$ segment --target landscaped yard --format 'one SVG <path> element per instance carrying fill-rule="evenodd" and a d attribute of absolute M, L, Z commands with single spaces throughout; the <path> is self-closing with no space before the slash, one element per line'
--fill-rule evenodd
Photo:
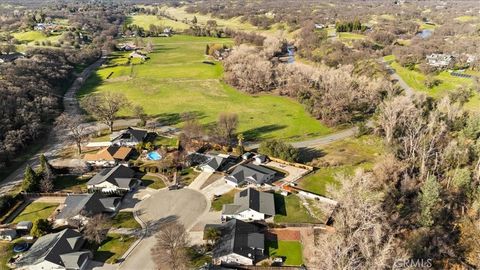
<path fill-rule="evenodd" d="M 86 184 L 90 179 L 90 177 L 87 177 L 75 175 L 60 175 L 55 178 L 54 182 L 54 186 L 55 190 L 59 191 L 68 192 L 86 192 L 87 188 Z"/>
<path fill-rule="evenodd" d="M 147 174 L 143 176 L 141 180 L 142 180 L 144 186 L 155 189 L 160 189 L 166 187 L 166 186 L 164 182 L 160 177 L 150 174 Z"/>
<path fill-rule="evenodd" d="M 30 221 L 34 222 L 39 219 L 47 219 L 54 211 L 58 206 L 60 204 L 52 203 L 34 202 L 30 204 L 15 218 L 12 223 L 17 223 L 21 221 Z"/>
<path fill-rule="evenodd" d="M 339 184 L 335 178 L 339 174 L 353 174 L 356 168 L 371 169 L 372 165 L 385 150 L 381 139 L 372 135 L 355 138 L 350 138 L 324 146 L 320 149 L 322 156 L 310 163 L 320 169 L 302 179 L 298 182 L 300 188 L 328 197 L 327 186 Z"/>
<path fill-rule="evenodd" d="M 163 124 L 182 126 L 180 113 L 189 112 L 195 113 L 203 124 L 210 124 L 217 120 L 219 114 L 225 112 L 236 112 L 239 117 L 239 125 L 238 132 L 243 133 L 246 140 L 252 140 L 272 138 L 281 138 L 291 140 L 297 140 L 324 135 L 332 131 L 308 114 L 302 105 L 290 98 L 273 95 L 263 95 L 253 96 L 240 92 L 222 82 L 223 70 L 221 63 L 217 62 L 213 65 L 202 63 L 205 59 L 204 52 L 207 43 L 231 43 L 231 39 L 221 39 L 205 37 L 195 37 L 178 35 L 170 38 L 153 38 L 155 45 L 155 52 L 150 54 L 151 59 L 143 64 L 133 65 L 121 65 L 101 68 L 92 76 L 88 80 L 79 93 L 80 97 L 93 92 L 104 92 L 108 91 L 124 93 L 131 103 L 142 105 L 148 114 L 157 116 Z M 122 63 L 126 62 L 125 54 L 117 53 L 110 63 Z M 134 114 L 129 110 L 123 110 L 120 114 L 125 116 Z"/>
<path fill-rule="evenodd" d="M 218 198 L 212 201 L 211 208 L 212 211 L 221 211 L 224 204 L 229 204 L 233 203 L 234 199 L 234 195 L 239 191 L 236 189 L 234 189 L 222 195 Z"/>
<path fill-rule="evenodd" d="M 131 244 L 133 244 L 136 238 L 132 236 L 128 236 L 117 234 L 108 234 L 107 239 L 103 242 L 94 253 L 94 261 L 104 262 L 109 264 L 113 264 L 127 251 Z"/>
<path fill-rule="evenodd" d="M 157 136 L 153 142 L 156 147 L 163 146 L 175 147 L 177 144 L 178 140 L 176 137 L 170 138 L 162 136 Z"/>
<path fill-rule="evenodd" d="M 190 185 L 200 173 L 196 171 L 191 167 L 189 168 L 184 169 L 180 172 L 179 176 L 182 184 L 186 185 Z"/>
<path fill-rule="evenodd" d="M 140 229 L 141 227 L 139 223 L 134 219 L 133 214 L 132 212 L 120 212 L 113 218 L 112 219 L 112 227 L 115 228 L 123 228 L 136 229 Z"/>
<path fill-rule="evenodd" d="M 285 197 L 279 194 L 275 194 L 275 203 L 276 213 L 277 213 L 274 217 L 274 221 L 277 223 L 321 223 L 321 221 L 315 218 L 310 215 L 300 199 L 297 195 L 291 194 Z"/>
<path fill-rule="evenodd" d="M 268 255 L 271 257 L 285 257 L 284 265 L 289 266 L 299 266 L 303 264 L 302 247 L 301 243 L 298 241 L 285 241 L 279 240 L 281 241 L 268 241 L 266 242 L 268 250 Z"/>

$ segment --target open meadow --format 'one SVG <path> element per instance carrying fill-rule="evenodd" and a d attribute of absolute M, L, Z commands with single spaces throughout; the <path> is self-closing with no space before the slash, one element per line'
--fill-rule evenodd
<path fill-rule="evenodd" d="M 97 71 L 87 82 L 79 93 L 80 97 L 95 92 L 104 92 L 109 91 L 123 93 L 134 104 L 142 105 L 148 114 L 159 118 L 160 122 L 171 125 L 180 125 L 180 114 L 186 112 L 194 112 L 203 124 L 211 124 L 217 119 L 219 114 L 225 112 L 233 112 L 239 114 L 239 132 L 243 133 L 246 139 L 250 140 L 272 138 L 280 138 L 290 140 L 297 140 L 324 135 L 332 131 L 309 115 L 303 106 L 296 101 L 288 98 L 272 95 L 260 95 L 254 96 L 243 93 L 227 85 L 222 81 L 223 69 L 220 62 L 202 62 L 207 59 L 204 54 L 205 46 L 210 43 L 221 43 L 230 44 L 232 40 L 203 37 L 184 36 L 180 35 L 169 38 L 153 38 L 155 49 L 146 62 L 129 66 L 127 57 L 128 53 L 118 52 L 112 55 L 108 63 Z M 131 116 L 132 112 L 128 110 L 123 110 L 121 116 Z"/>

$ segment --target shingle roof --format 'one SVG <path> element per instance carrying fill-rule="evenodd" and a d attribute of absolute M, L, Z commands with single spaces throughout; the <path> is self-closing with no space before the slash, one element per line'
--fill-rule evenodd
<path fill-rule="evenodd" d="M 67 196 L 65 203 L 66 205 L 56 217 L 56 219 L 66 219 L 74 217 L 78 215 L 84 215 L 89 216 L 105 212 L 109 212 L 108 208 L 109 208 L 112 203 L 112 199 L 115 203 L 115 198 L 104 198 L 103 194 L 97 193 L 93 193 L 91 194 L 76 194 Z M 120 203 L 117 200 L 116 204 Z"/>
<path fill-rule="evenodd" d="M 236 219 L 232 219 L 218 227 L 220 231 L 221 235 L 220 239 L 218 240 L 213 249 L 213 257 L 217 258 L 234 253 L 251 259 L 255 261 L 262 257 L 265 246 L 265 242 L 264 235 L 261 231 L 261 227 L 254 223 L 247 223 Z"/>
<path fill-rule="evenodd" d="M 273 175 L 277 172 L 262 166 L 251 164 L 243 164 L 236 167 L 232 173 L 226 178 L 231 181 L 239 184 L 245 181 L 252 181 L 258 184 L 263 183 L 265 178 L 270 175 Z"/>
<path fill-rule="evenodd" d="M 104 148 L 98 152 L 94 154 L 85 154 L 84 159 L 84 160 L 91 161 L 103 160 L 108 161 L 112 161 L 116 159 L 121 160 L 125 160 L 131 152 L 133 150 L 132 148 L 119 146 L 111 145 L 111 146 Z"/>
<path fill-rule="evenodd" d="M 205 165 L 215 170 L 218 170 L 222 165 L 225 161 L 227 159 L 219 156 L 212 156 L 210 160 L 207 161 L 204 165 Z"/>
<path fill-rule="evenodd" d="M 275 211 L 274 194 L 270 193 L 262 192 L 252 188 L 249 188 L 235 194 L 234 200 L 234 204 L 228 204 L 224 205 L 222 210 L 222 214 L 231 215 L 238 214 L 249 209 L 271 216 L 275 215 Z"/>
<path fill-rule="evenodd" d="M 80 233 L 71 229 L 65 229 L 65 230 L 40 237 L 32 246 L 16 263 L 17 266 L 25 266 L 34 265 L 42 262 L 43 261 L 48 261 L 55 264 L 67 267 L 66 264 L 70 265 L 75 261 L 79 261 L 75 258 L 81 257 L 84 252 L 78 252 L 84 243 L 84 239 Z M 68 256 L 64 255 L 71 254 Z"/>
<path fill-rule="evenodd" d="M 106 181 L 110 182 L 110 183 L 119 187 L 131 187 L 133 184 L 133 177 L 135 172 L 131 169 L 125 166 L 121 165 L 117 165 L 116 167 L 112 168 L 108 168 L 104 169 L 93 177 L 87 183 L 87 185 L 97 185 Z"/>
<path fill-rule="evenodd" d="M 118 139 L 127 140 L 131 141 L 132 142 L 142 142 L 146 136 L 147 135 L 147 131 L 138 129 L 136 129 L 129 127 L 118 137 L 113 140 L 114 141 Z"/>

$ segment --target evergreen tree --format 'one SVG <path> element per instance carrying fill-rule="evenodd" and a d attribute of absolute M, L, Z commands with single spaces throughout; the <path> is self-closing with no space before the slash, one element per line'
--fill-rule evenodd
<path fill-rule="evenodd" d="M 423 185 L 421 189 L 422 195 L 421 193 L 420 201 L 421 213 L 420 222 L 422 226 L 428 227 L 433 226 L 437 208 L 437 205 L 440 201 L 440 185 L 437 180 L 435 176 L 429 176 Z"/>
<path fill-rule="evenodd" d="M 205 53 L 205 55 L 209 55 L 210 47 L 208 43 L 206 46 Z"/>
<path fill-rule="evenodd" d="M 31 232 L 31 235 L 35 237 L 40 237 L 44 235 L 49 233 L 52 229 L 52 224 L 46 219 L 37 219 L 33 224 Z"/>
<path fill-rule="evenodd" d="M 197 24 L 198 21 L 196 16 L 194 16 L 192 20 L 193 25 L 194 24 Z"/>
<path fill-rule="evenodd" d="M 28 165 L 27 166 L 24 173 L 24 178 L 22 184 L 22 189 L 27 192 L 37 191 L 39 186 L 38 176 L 36 174 L 32 168 Z"/>

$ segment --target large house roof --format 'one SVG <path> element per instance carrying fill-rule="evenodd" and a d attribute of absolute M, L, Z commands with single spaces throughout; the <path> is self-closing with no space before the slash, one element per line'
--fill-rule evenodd
<path fill-rule="evenodd" d="M 75 261 L 79 261 L 85 253 L 89 254 L 89 252 L 78 252 L 81 248 L 83 246 L 84 240 L 80 233 L 71 229 L 65 229 L 63 231 L 46 235 L 39 238 L 32 246 L 16 263 L 17 266 L 24 266 L 35 265 L 43 261 L 47 261 L 64 267 L 71 266 Z"/>
<path fill-rule="evenodd" d="M 235 219 L 233 219 L 217 227 L 221 235 L 220 239 L 217 241 L 213 249 L 213 257 L 217 258 L 234 253 L 251 259 L 255 261 L 260 257 L 263 256 L 263 251 L 265 247 L 265 242 L 264 235 L 261 231 L 261 227 L 254 223 L 248 223 Z"/>
<path fill-rule="evenodd" d="M 131 169 L 125 166 L 121 165 L 117 165 L 116 167 L 112 168 L 108 168 L 104 169 L 93 177 L 87 183 L 87 185 L 97 185 L 102 183 L 106 181 L 118 187 L 123 188 L 128 188 L 132 186 L 134 182 L 133 177 L 135 172 Z"/>
<path fill-rule="evenodd" d="M 241 183 L 244 181 L 252 181 L 257 183 L 261 183 L 266 176 L 273 175 L 277 172 L 262 166 L 251 164 L 243 164 L 236 167 L 232 173 L 226 178 L 229 180 L 237 183 Z"/>
<path fill-rule="evenodd" d="M 120 203 L 120 199 L 117 197 L 105 197 L 99 193 L 94 193 L 90 194 L 76 194 L 67 196 L 65 203 L 66 205 L 56 217 L 56 219 L 66 219 L 74 217 L 78 215 L 82 215 L 89 216 L 102 213 L 104 212 L 108 212 L 110 208 L 115 207 Z"/>
<path fill-rule="evenodd" d="M 119 146 L 111 145 L 111 146 L 104 148 L 98 152 L 94 154 L 87 154 L 84 156 L 84 160 L 90 161 L 105 160 L 103 161 L 125 160 L 131 152 L 134 149 L 127 147 Z"/>
<path fill-rule="evenodd" d="M 124 140 L 132 142 L 142 142 L 145 138 L 147 134 L 147 131 L 145 130 L 136 129 L 129 127 L 126 130 L 117 137 L 111 141 L 122 140 Z"/>
<path fill-rule="evenodd" d="M 252 188 L 248 188 L 235 194 L 234 200 L 234 204 L 225 204 L 223 207 L 222 213 L 226 215 L 234 215 L 250 209 L 271 216 L 275 215 L 275 211 L 274 194 L 270 193 L 262 192 Z"/>
<path fill-rule="evenodd" d="M 215 170 L 218 170 L 222 165 L 225 162 L 226 158 L 216 155 L 214 156 L 213 156 L 203 165 L 206 166 L 207 166 Z"/>

